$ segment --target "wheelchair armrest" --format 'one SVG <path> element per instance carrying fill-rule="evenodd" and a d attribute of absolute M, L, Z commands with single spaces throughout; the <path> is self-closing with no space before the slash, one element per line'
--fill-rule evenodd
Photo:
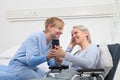
<path fill-rule="evenodd" d="M 52 70 L 49 72 L 53 73 L 57 73 L 61 72 L 62 69 L 68 69 L 70 67 L 66 66 L 60 65 L 62 66 L 51 66 L 48 68 Z"/>
<path fill-rule="evenodd" d="M 51 66 L 48 68 L 52 70 L 53 69 L 57 69 L 61 70 L 64 69 L 68 69 L 70 67 L 66 66 L 60 65 L 62 66 Z"/>
<path fill-rule="evenodd" d="M 80 76 L 84 74 L 88 74 L 92 77 L 97 77 L 104 72 L 104 69 L 100 68 L 101 69 L 95 69 L 87 68 L 85 69 L 78 69 L 77 71 Z"/>
<path fill-rule="evenodd" d="M 79 69 L 76 71 L 81 72 L 104 72 L 104 69 L 100 68 L 102 69 L 95 69 L 87 68 L 85 69 Z"/>

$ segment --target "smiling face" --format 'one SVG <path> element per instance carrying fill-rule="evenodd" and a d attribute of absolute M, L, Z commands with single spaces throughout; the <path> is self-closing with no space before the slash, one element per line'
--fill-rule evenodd
<path fill-rule="evenodd" d="M 52 36 L 52 38 L 57 38 L 58 40 L 60 36 L 63 32 L 63 26 L 59 26 L 61 25 L 57 26 L 51 27 L 50 31 Z"/>
<path fill-rule="evenodd" d="M 63 31 L 64 23 L 62 20 L 56 17 L 50 17 L 52 18 L 48 18 L 45 23 L 46 28 L 45 26 L 45 32 L 50 35 L 48 36 L 52 39 L 53 38 L 57 38 L 58 40 Z"/>
<path fill-rule="evenodd" d="M 76 44 L 80 45 L 86 41 L 88 41 L 88 31 L 77 29 L 79 28 L 74 27 L 71 34 L 73 39 L 74 40 Z"/>

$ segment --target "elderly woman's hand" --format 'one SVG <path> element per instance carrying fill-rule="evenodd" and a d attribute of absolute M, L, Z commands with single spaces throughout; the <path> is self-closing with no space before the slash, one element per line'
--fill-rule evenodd
<path fill-rule="evenodd" d="M 75 40 L 72 36 L 70 43 L 69 42 L 69 47 L 73 48 L 73 47 L 76 45 Z"/>
<path fill-rule="evenodd" d="M 54 50 L 53 48 L 51 51 L 51 53 L 54 57 L 55 58 L 64 58 L 65 56 L 65 52 L 61 47 L 57 46 L 56 45 Z"/>

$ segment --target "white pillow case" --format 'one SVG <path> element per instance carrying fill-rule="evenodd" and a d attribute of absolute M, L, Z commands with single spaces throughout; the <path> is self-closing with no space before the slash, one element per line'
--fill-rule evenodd
<path fill-rule="evenodd" d="M 106 43 L 103 43 L 99 45 L 100 53 L 101 54 L 100 59 L 98 63 L 98 66 L 96 67 L 100 68 L 104 68 L 105 69 L 105 73 L 104 71 L 103 76 L 106 77 L 106 76 L 109 72 L 113 66 L 113 62 L 111 54 L 109 51 L 108 47 Z"/>

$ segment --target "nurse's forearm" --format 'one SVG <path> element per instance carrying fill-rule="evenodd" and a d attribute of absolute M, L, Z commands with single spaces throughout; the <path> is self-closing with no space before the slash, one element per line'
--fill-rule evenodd
<path fill-rule="evenodd" d="M 43 55 L 41 56 L 32 56 L 29 61 L 28 64 L 28 65 L 33 67 L 38 65 L 46 61 L 47 61 L 46 56 L 47 55 Z"/>

